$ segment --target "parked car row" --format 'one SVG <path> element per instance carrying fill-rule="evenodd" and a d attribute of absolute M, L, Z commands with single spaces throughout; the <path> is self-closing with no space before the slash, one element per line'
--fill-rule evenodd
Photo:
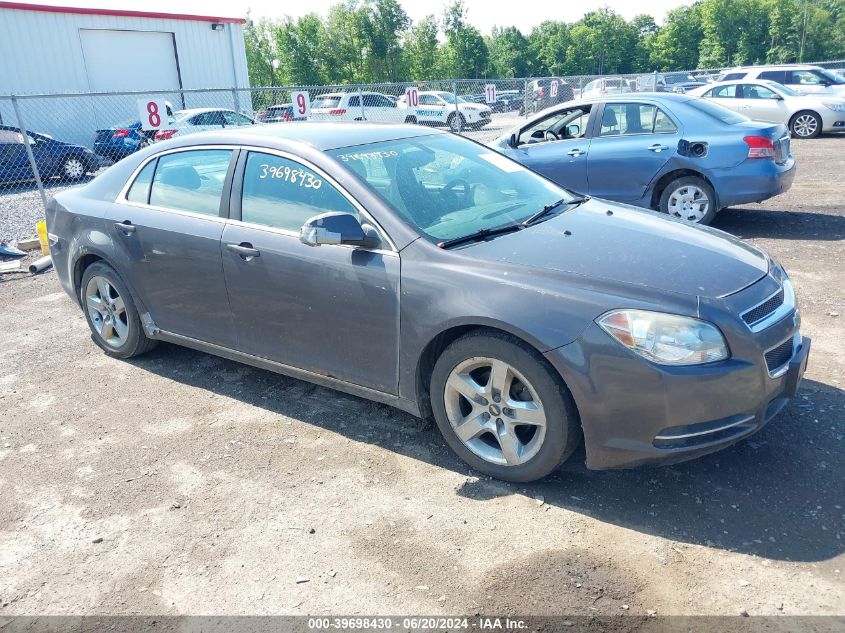
<path fill-rule="evenodd" d="M 42 179 L 55 178 L 73 182 L 83 179 L 86 175 L 99 169 L 100 162 L 97 156 L 88 148 L 78 145 L 63 142 L 41 133 L 26 131 L 26 140 L 19 128 L 4 125 L 0 125 L 0 183 L 11 183 L 34 180 L 34 174 L 27 150 L 26 144 L 27 140 L 40 175 Z"/>

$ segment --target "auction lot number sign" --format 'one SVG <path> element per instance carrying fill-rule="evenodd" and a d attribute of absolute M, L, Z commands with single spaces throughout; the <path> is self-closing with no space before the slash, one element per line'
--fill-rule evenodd
<path fill-rule="evenodd" d="M 291 93 L 294 115 L 294 119 L 306 119 L 310 117 L 310 112 L 311 104 L 309 92 L 305 91 L 294 91 Z"/>
<path fill-rule="evenodd" d="M 142 130 L 161 130 L 168 122 L 168 116 L 166 103 L 164 100 L 148 99 L 139 99 L 137 103 L 139 117 L 142 125 Z"/>

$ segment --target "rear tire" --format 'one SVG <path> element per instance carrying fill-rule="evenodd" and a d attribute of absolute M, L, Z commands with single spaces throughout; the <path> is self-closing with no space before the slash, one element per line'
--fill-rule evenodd
<path fill-rule="evenodd" d="M 702 178 L 695 176 L 685 176 L 674 180 L 665 187 L 660 196 L 659 203 L 659 210 L 677 219 L 682 219 L 692 223 L 707 225 L 712 221 L 718 211 L 715 192 L 708 182 Z"/>
<path fill-rule="evenodd" d="M 85 160 L 77 156 L 67 156 L 62 162 L 59 170 L 59 174 L 62 180 L 71 182 L 75 182 L 83 179 L 87 173 L 88 167 Z"/>
<path fill-rule="evenodd" d="M 789 129 L 793 137 L 804 139 L 810 139 L 818 137 L 821 133 L 823 124 L 821 117 L 816 113 L 812 111 L 802 111 L 795 114 L 789 122 Z"/>
<path fill-rule="evenodd" d="M 417 124 L 417 118 L 414 116 L 407 116 L 404 122 L 407 124 Z"/>
<path fill-rule="evenodd" d="M 99 261 L 88 266 L 83 274 L 80 290 L 80 301 L 94 341 L 108 356 L 125 359 L 146 353 L 157 345 L 157 341 L 147 337 L 140 322 L 140 316 L 128 289 L 116 271 L 105 262 Z"/>
<path fill-rule="evenodd" d="M 430 392 L 432 408 L 436 422 L 447 444 L 459 457 L 477 471 L 506 481 L 529 482 L 547 476 L 559 467 L 578 446 L 580 439 L 579 417 L 571 395 L 548 362 L 534 350 L 520 341 L 503 333 L 480 330 L 461 337 L 447 347 L 436 362 L 431 378 Z"/>

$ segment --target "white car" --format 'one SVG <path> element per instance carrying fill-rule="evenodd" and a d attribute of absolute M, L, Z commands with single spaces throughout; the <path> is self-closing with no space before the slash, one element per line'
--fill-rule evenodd
<path fill-rule="evenodd" d="M 381 93 L 369 92 L 353 92 L 347 93 L 338 92 L 320 95 L 314 98 L 311 107 L 311 120 L 324 121 L 367 121 L 391 123 L 414 122 L 406 121 L 408 115 L 398 107 L 396 102 Z"/>
<path fill-rule="evenodd" d="M 232 110 L 215 108 L 195 108 L 176 111 L 169 117 L 167 129 L 158 130 L 153 137 L 155 141 L 167 140 L 177 135 L 183 135 L 202 131 L 215 130 L 226 128 L 255 125 L 256 121 L 245 115 Z"/>
<path fill-rule="evenodd" d="M 619 94 L 633 92 L 627 80 L 620 77 L 607 77 L 593 80 L 586 84 L 581 91 L 580 96 L 582 98 L 599 97 L 611 94 Z"/>
<path fill-rule="evenodd" d="M 718 77 L 718 81 L 761 80 L 773 81 L 803 94 L 820 93 L 845 97 L 845 79 L 835 73 L 817 66 L 803 65 L 775 65 L 769 66 L 738 67 L 726 70 Z"/>
<path fill-rule="evenodd" d="M 793 136 L 800 138 L 814 138 L 823 132 L 845 131 L 845 99 L 826 94 L 812 94 L 802 95 L 791 89 L 772 81 L 733 81 L 719 82 L 686 92 L 687 94 L 706 98 L 755 120 L 782 123 L 788 126 Z"/>
<path fill-rule="evenodd" d="M 418 95 L 418 105 L 415 109 L 408 105 L 406 96 L 399 97 L 397 106 L 407 113 L 407 122 L 418 123 L 428 125 L 444 125 L 457 132 L 465 128 L 478 129 L 490 123 L 492 115 L 491 108 L 483 104 L 470 103 L 450 92 L 440 91 L 420 91 Z"/>

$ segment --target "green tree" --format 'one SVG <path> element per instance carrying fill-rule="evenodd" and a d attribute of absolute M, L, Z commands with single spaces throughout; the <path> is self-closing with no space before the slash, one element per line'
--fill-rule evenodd
<path fill-rule="evenodd" d="M 483 38 L 478 30 L 466 21 L 466 10 L 462 0 L 453 0 L 445 9 L 443 19 L 443 28 L 447 41 L 444 52 L 444 61 L 449 74 L 454 78 L 475 78 L 484 76 L 489 61 L 489 52 Z"/>
<path fill-rule="evenodd" d="M 414 80 L 420 80 L 435 77 L 440 78 L 438 63 L 438 49 L 439 45 L 437 37 L 438 31 L 437 21 L 433 15 L 429 15 L 412 27 L 405 37 L 404 49 L 406 54 L 408 78 Z"/>
<path fill-rule="evenodd" d="M 254 86 L 277 86 L 276 70 L 275 66 L 278 62 L 275 49 L 274 34 L 274 24 L 266 19 L 254 21 L 248 15 L 244 30 L 244 41 L 250 84 Z"/>
<path fill-rule="evenodd" d="M 365 29 L 368 37 L 367 60 L 370 70 L 370 79 L 377 81 L 399 81 L 403 75 L 403 64 L 401 42 L 402 33 L 410 26 L 410 20 L 401 5 L 395 0 L 372 0 L 367 8 L 368 14 L 368 19 L 365 23 Z"/>
<path fill-rule="evenodd" d="M 687 70 L 699 67 L 699 55 L 700 43 L 703 37 L 701 22 L 701 12 L 700 3 L 687 7 L 679 7 L 668 12 L 665 23 L 651 41 L 650 46 L 650 70 Z"/>
<path fill-rule="evenodd" d="M 366 80 L 364 59 L 368 14 L 362 8 L 357 0 L 348 0 L 330 7 L 325 25 L 326 39 L 332 44 L 329 58 L 326 62 L 326 70 L 330 81 L 334 83 L 362 81 Z"/>
<path fill-rule="evenodd" d="M 566 64 L 566 54 L 570 43 L 569 34 L 570 27 L 566 23 L 555 21 L 545 21 L 533 29 L 528 38 L 528 45 L 530 57 L 533 61 L 533 73 L 544 76 L 553 76 L 563 74 Z"/>
<path fill-rule="evenodd" d="M 490 74 L 495 77 L 525 77 L 530 75 L 532 70 L 532 63 L 527 38 L 515 27 L 508 27 L 501 29 L 494 27 L 488 42 Z"/>
<path fill-rule="evenodd" d="M 303 16 L 294 22 L 291 18 L 287 18 L 279 24 L 275 31 L 276 48 L 279 52 L 279 74 L 285 83 L 291 85 L 314 85 L 326 82 L 325 61 L 328 57 L 327 52 L 327 40 L 324 25 L 317 14 L 312 13 Z"/>

